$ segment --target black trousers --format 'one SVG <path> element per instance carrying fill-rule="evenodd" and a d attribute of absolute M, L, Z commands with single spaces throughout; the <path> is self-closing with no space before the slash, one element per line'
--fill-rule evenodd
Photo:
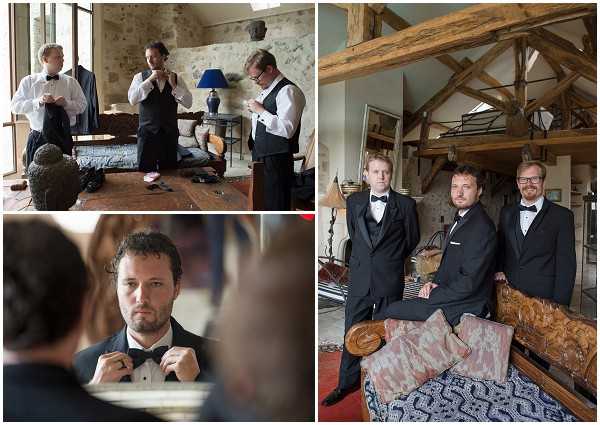
<path fill-rule="evenodd" d="M 27 141 L 26 152 L 26 169 L 33 160 L 34 155 L 38 148 L 47 142 L 46 141 L 41 132 L 35 130 L 31 130 L 28 137 Z"/>
<path fill-rule="evenodd" d="M 344 336 L 353 325 L 362 321 L 375 319 L 376 320 L 383 319 L 382 314 L 386 309 L 388 305 L 402 298 L 402 295 L 383 297 L 375 297 L 368 295 L 364 297 L 357 297 L 349 296 L 346 301 L 345 316 L 345 323 Z M 352 388 L 360 384 L 360 358 L 349 353 L 344 344 L 340 366 L 338 384 L 338 388 L 343 390 Z"/>
<path fill-rule="evenodd" d="M 138 162 L 138 169 L 145 172 L 156 171 L 173 168 L 177 167 L 177 152 L 178 136 L 176 132 L 169 131 L 165 129 L 160 129 L 157 133 L 153 133 L 143 128 L 138 130 L 137 150 Z"/>
<path fill-rule="evenodd" d="M 291 194 L 293 179 L 293 155 L 290 153 L 279 154 L 267 156 L 260 159 L 264 164 L 264 207 L 266 211 L 289 211 L 291 208 Z"/>

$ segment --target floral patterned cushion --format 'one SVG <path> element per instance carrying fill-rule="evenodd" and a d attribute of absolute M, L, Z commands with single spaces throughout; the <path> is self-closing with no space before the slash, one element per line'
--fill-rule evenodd
<path fill-rule="evenodd" d="M 387 319 L 384 321 L 385 335 L 385 340 L 389 342 L 397 336 L 405 335 L 411 331 L 420 327 L 424 322 L 420 321 L 399 320 L 393 319 Z"/>
<path fill-rule="evenodd" d="M 430 379 L 434 378 L 467 356 L 470 351 L 467 345 L 452 333 L 452 329 L 447 322 L 441 309 L 435 311 L 420 327 L 414 329 L 407 334 L 398 336 L 389 341 L 386 346 L 369 356 L 362 359 L 361 364 L 363 368 L 367 370 L 379 395 L 385 402 L 389 402 L 399 396 L 408 394 Z"/>
<path fill-rule="evenodd" d="M 509 361 L 510 348 L 514 330 L 511 326 L 487 320 L 468 314 L 463 314 L 460 322 L 455 328 L 455 332 L 462 341 L 471 348 L 470 355 L 452 368 L 451 372 L 467 377 L 486 380 L 492 380 L 503 384 L 506 380 Z"/>

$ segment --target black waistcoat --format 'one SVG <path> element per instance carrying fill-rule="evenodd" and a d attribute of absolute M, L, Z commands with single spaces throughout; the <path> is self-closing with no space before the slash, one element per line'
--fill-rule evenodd
<path fill-rule="evenodd" d="M 259 158 L 271 155 L 286 153 L 299 153 L 299 143 L 298 143 L 301 126 L 301 121 L 299 121 L 297 128 L 291 139 L 271 134 L 266 131 L 266 126 L 259 121 L 256 126 L 254 152 L 255 157 Z M 285 78 L 283 78 L 266 97 L 263 102 L 263 106 L 270 114 L 277 115 L 277 110 L 276 97 L 280 90 L 287 85 L 297 86 Z"/>
<path fill-rule="evenodd" d="M 372 244 L 375 244 L 378 238 L 381 231 L 383 219 L 378 222 L 375 219 L 372 214 L 370 206 L 367 206 L 364 218 L 366 225 Z"/>
<path fill-rule="evenodd" d="M 177 121 L 177 111 L 178 105 L 172 94 L 172 88 L 168 81 L 166 82 L 162 92 L 160 92 L 157 82 L 153 81 L 154 88 L 149 94 L 147 98 L 140 103 L 139 110 L 139 128 L 156 134 L 161 128 L 169 132 L 178 132 Z M 142 80 L 145 81 L 151 74 L 152 70 L 146 70 L 142 72 Z"/>

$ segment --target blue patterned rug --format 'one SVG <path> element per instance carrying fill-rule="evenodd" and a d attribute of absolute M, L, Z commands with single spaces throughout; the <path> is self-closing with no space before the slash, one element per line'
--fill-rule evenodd
<path fill-rule="evenodd" d="M 408 395 L 397 399 L 388 404 L 381 402 L 375 392 L 372 382 L 367 374 L 365 382 L 365 395 L 372 421 L 414 421 L 451 422 L 526 421 L 567 422 L 578 420 L 566 408 L 543 391 L 526 376 L 510 365 L 506 383 L 500 384 L 494 382 L 466 378 L 447 372 L 428 382 Z"/>

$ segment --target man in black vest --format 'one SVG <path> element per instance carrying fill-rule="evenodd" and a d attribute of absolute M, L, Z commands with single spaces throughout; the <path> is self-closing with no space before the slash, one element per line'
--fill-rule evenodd
<path fill-rule="evenodd" d="M 346 302 L 345 319 L 345 333 L 353 325 L 361 321 L 370 320 L 381 314 L 390 303 L 402 299 L 404 288 L 404 264 L 406 259 L 414 249 L 420 240 L 420 234 L 415 201 L 390 189 L 391 178 L 393 171 L 393 164 L 389 157 L 379 154 L 370 154 L 367 160 L 365 174 L 371 190 L 357 193 L 350 196 L 347 201 L 347 224 L 349 236 L 352 242 L 352 252 L 350 260 L 350 287 Z M 344 348 L 340 366 L 338 385 L 321 403 L 327 406 L 335 404 L 357 388 L 360 382 L 360 358 L 352 355 Z"/>
<path fill-rule="evenodd" d="M 519 164 L 516 181 L 522 197 L 518 204 L 506 206 L 501 210 L 498 230 L 500 251 L 496 279 L 505 280 L 512 286 L 528 295 L 548 299 L 568 307 L 571 300 L 576 271 L 575 237 L 574 232 L 574 216 L 571 211 L 544 198 L 544 185 L 546 170 L 544 165 L 536 161 L 530 161 Z"/>
<path fill-rule="evenodd" d="M 249 78 L 263 89 L 256 99 L 248 100 L 247 105 L 249 110 L 252 114 L 252 131 L 249 138 L 249 144 L 252 154 L 253 161 L 260 161 L 264 163 L 264 200 L 265 210 L 280 211 L 291 209 L 291 193 L 293 178 L 293 154 L 299 152 L 299 138 L 301 126 L 301 116 L 306 103 L 305 98 L 301 90 L 278 70 L 275 57 L 268 51 L 259 49 L 247 58 L 244 69 Z"/>
<path fill-rule="evenodd" d="M 157 421 L 154 417 L 146 413 L 113 405 L 92 396 L 81 386 L 71 368 L 73 357 L 78 345 L 86 323 L 91 319 L 91 311 L 86 300 L 92 295 L 85 264 L 76 245 L 57 228 L 39 219 L 4 221 L 3 243 L 6 248 L 3 253 L 4 262 L 3 281 L 4 296 L 3 417 L 4 421 L 103 421 Z"/>
<path fill-rule="evenodd" d="M 180 293 L 182 271 L 180 258 L 176 247 L 165 235 L 155 232 L 130 234 L 120 245 L 111 265 L 121 312 L 127 326 L 111 337 L 77 353 L 74 363 L 75 370 L 81 382 L 92 384 L 110 382 L 129 382 L 152 383 L 168 381 L 188 382 L 206 380 L 211 372 L 210 359 L 211 341 L 184 330 L 171 315 L 174 301 Z"/>
<path fill-rule="evenodd" d="M 466 165 L 456 167 L 452 178 L 451 189 L 451 201 L 457 209 L 454 221 L 444 242 L 441 262 L 433 280 L 424 284 L 417 298 L 399 301 L 390 305 L 384 313 L 384 317 L 394 319 L 424 321 L 439 308 L 443 310 L 446 320 L 453 326 L 458 324 L 462 315 L 468 313 L 485 318 L 490 308 L 497 241 L 495 226 L 479 201 L 483 189 L 484 175 L 479 169 Z"/>
<path fill-rule="evenodd" d="M 135 75 L 128 92 L 128 98 L 131 105 L 139 104 L 139 124 L 137 136 L 138 166 L 139 171 L 157 171 L 161 169 L 174 168 L 178 162 L 177 152 L 178 136 L 177 115 L 178 103 L 188 109 L 192 106 L 192 96 L 182 79 L 178 79 L 178 75 L 166 69 L 165 64 L 170 53 L 162 42 L 157 41 L 149 44 L 145 47 L 145 54 L 149 69 Z"/>

